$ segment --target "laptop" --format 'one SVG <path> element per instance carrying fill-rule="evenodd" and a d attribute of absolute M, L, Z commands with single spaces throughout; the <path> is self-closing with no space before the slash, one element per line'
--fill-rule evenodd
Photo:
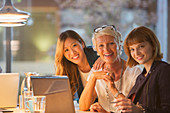
<path fill-rule="evenodd" d="M 71 92 L 69 80 L 67 76 L 31 76 L 32 88 L 33 86 L 33 92 L 35 96 L 42 96 L 42 95 L 46 96 L 46 108 L 45 113 L 75 113 L 75 111 L 73 101 L 72 94 Z"/>
<path fill-rule="evenodd" d="M 19 88 L 19 73 L 0 73 L 0 108 L 6 108 L 17 107 L 18 94 Z"/>

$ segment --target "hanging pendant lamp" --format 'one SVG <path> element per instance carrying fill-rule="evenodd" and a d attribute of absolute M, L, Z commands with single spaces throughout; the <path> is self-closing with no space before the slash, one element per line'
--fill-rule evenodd
<path fill-rule="evenodd" d="M 5 27 L 16 27 L 23 26 L 27 23 L 25 22 L 0 22 L 0 26 Z"/>
<path fill-rule="evenodd" d="M 22 26 L 26 24 L 26 22 L 30 15 L 30 13 L 23 11 L 20 10 L 15 8 L 13 5 L 12 1 L 10 0 L 5 0 L 3 7 L 0 9 L 0 26 L 7 27 L 13 27 Z"/>

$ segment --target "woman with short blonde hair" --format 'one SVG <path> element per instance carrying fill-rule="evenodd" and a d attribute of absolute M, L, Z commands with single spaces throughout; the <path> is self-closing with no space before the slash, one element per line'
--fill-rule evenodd
<path fill-rule="evenodd" d="M 120 32 L 116 29 L 114 25 L 105 25 L 100 27 L 99 27 L 94 30 L 93 39 L 93 44 L 95 48 L 100 57 L 105 63 L 101 69 L 97 70 L 92 69 L 88 77 L 88 81 L 83 91 L 79 102 L 80 110 L 88 110 L 90 107 L 90 111 L 105 112 L 118 112 L 116 107 L 113 106 L 113 101 L 123 93 L 123 94 L 127 96 L 134 84 L 137 76 L 141 71 L 140 67 L 135 67 L 131 68 L 127 66 L 126 65 L 126 61 L 124 60 L 120 57 L 122 50 L 122 40 Z M 107 84 L 107 79 L 111 79 L 114 84 L 115 87 L 110 90 L 110 85 Z M 99 102 L 94 104 L 93 103 L 97 95 Z"/>

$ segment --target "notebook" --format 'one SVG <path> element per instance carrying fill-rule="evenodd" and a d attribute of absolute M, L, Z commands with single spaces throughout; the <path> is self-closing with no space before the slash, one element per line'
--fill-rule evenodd
<path fill-rule="evenodd" d="M 69 80 L 67 76 L 31 76 L 31 80 L 34 94 L 35 96 L 39 96 L 44 95 L 46 96 L 46 108 L 45 113 L 75 113 L 75 111 L 73 101 L 72 94 L 71 92 Z"/>
<path fill-rule="evenodd" d="M 0 73 L 0 108 L 6 108 L 13 107 L 17 107 L 18 92 L 19 88 L 19 73 Z"/>

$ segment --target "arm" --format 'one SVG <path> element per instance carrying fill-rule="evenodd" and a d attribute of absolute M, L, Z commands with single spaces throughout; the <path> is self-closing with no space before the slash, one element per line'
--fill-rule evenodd
<path fill-rule="evenodd" d="M 80 97 L 79 104 L 80 110 L 84 111 L 88 110 L 90 106 L 94 101 L 97 95 L 95 89 L 95 87 L 96 81 L 94 77 L 90 77 L 90 78 L 85 87 Z"/>
<path fill-rule="evenodd" d="M 84 111 L 89 109 L 91 104 L 93 103 L 97 95 L 95 89 L 96 81 L 97 79 L 101 79 L 104 77 L 102 76 L 106 74 L 106 73 L 102 71 L 98 71 L 100 72 L 93 72 L 88 81 L 82 93 L 80 98 L 79 103 L 80 110 L 83 110 Z"/>
<path fill-rule="evenodd" d="M 107 85 L 110 91 L 111 91 L 115 98 L 125 98 L 125 97 L 115 86 L 114 81 L 115 77 L 114 73 L 111 73 L 110 71 L 109 75 L 105 75 L 103 79 Z"/>

